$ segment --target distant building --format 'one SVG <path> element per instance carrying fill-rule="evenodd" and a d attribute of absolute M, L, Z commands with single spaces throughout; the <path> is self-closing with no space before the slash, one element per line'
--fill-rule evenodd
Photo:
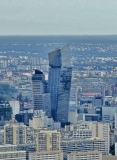
<path fill-rule="evenodd" d="M 0 159 L 5 160 L 9 159 L 20 160 L 26 160 L 26 151 L 20 150 L 18 150 L 17 145 L 0 145 Z"/>
<path fill-rule="evenodd" d="M 103 155 L 102 158 L 102 160 L 117 160 L 117 156 L 111 155 Z"/>
<path fill-rule="evenodd" d="M 36 160 L 34 159 L 39 160 L 50 160 L 48 159 L 53 160 L 63 160 L 63 152 L 59 151 L 47 151 L 45 152 L 41 152 L 29 153 L 29 160 Z"/>
<path fill-rule="evenodd" d="M 60 152 L 60 132 L 59 132 L 56 130 L 39 130 L 41 131 L 37 131 L 35 134 L 36 136 L 36 140 L 37 152 L 48 151 L 57 151 L 59 150 Z"/>
<path fill-rule="evenodd" d="M 70 139 L 62 139 L 61 142 L 61 149 L 63 150 L 64 158 L 64 159 L 67 158 L 67 154 L 74 152 L 85 152 L 89 151 L 87 152 L 98 151 L 103 153 L 101 154 L 106 154 L 105 147 L 105 140 L 98 138 L 91 138 L 82 140 L 80 139 L 72 139 L 68 138 Z"/>
<path fill-rule="evenodd" d="M 20 110 L 20 106 L 19 101 L 14 100 L 10 100 L 9 103 L 12 108 L 12 119 L 15 119 L 15 115 L 18 114 L 19 114 Z"/>
<path fill-rule="evenodd" d="M 89 126 L 91 127 L 89 127 L 92 131 L 92 137 L 98 137 L 105 140 L 105 149 L 107 156 L 109 154 L 110 148 L 110 124 L 109 123 L 95 122 L 89 122 Z"/>
<path fill-rule="evenodd" d="M 71 80 L 72 69 L 70 66 L 70 52 L 69 45 L 66 45 L 66 46 L 58 48 L 57 49 L 53 51 L 48 53 L 49 61 L 49 71 L 48 88 L 51 95 L 51 105 L 52 117 L 55 119 L 53 120 L 58 120 L 63 123 L 68 122 L 68 113 L 70 96 Z M 64 117 L 63 115 L 64 113 Z"/>
<path fill-rule="evenodd" d="M 40 110 L 44 110 L 47 116 L 51 116 L 51 108 L 50 99 L 50 95 L 51 94 L 47 93 L 47 84 L 45 80 L 45 77 L 42 71 L 38 70 L 35 70 L 35 74 L 33 74 L 32 79 L 33 95 L 33 111 L 34 115 L 39 113 L 37 112 Z"/>
<path fill-rule="evenodd" d="M 47 117 L 45 113 L 45 112 L 42 111 L 44 110 L 39 110 L 38 114 L 33 117 L 31 117 L 33 118 L 29 120 L 29 126 L 34 128 L 35 129 L 39 129 L 37 128 L 43 129 L 44 128 L 49 129 L 53 129 L 57 130 L 61 128 L 61 123 L 59 122 L 54 122 L 53 118 L 51 117 Z"/>
<path fill-rule="evenodd" d="M 91 152 L 82 152 L 72 153 L 67 155 L 67 160 L 102 160 L 102 153 L 101 152 L 93 151 Z"/>
<path fill-rule="evenodd" d="M 13 145 L 20 144 L 25 144 L 26 142 L 26 126 L 22 123 L 9 123 L 11 124 L 6 124 L 4 127 L 4 144 L 15 144 Z"/>
<path fill-rule="evenodd" d="M 19 113 L 21 114 L 16 114 L 15 117 L 15 119 L 18 121 L 16 122 L 23 123 L 28 126 L 29 126 L 29 120 L 32 119 L 33 115 L 33 113 Z"/>
<path fill-rule="evenodd" d="M 0 120 L 11 120 L 12 118 L 12 108 L 9 104 L 3 103 L 1 104 L 0 105 Z"/>
<path fill-rule="evenodd" d="M 26 160 L 26 151 L 9 151 L 11 152 L 8 151 L 6 152 L 0 152 L 0 159 L 5 160 L 9 159 L 13 159 L 14 158 L 16 160 L 20 160 L 18 159 L 22 160 Z"/>

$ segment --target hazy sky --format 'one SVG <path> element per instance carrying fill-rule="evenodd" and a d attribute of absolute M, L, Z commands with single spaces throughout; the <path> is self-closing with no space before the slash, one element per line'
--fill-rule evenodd
<path fill-rule="evenodd" d="M 72 34 L 82 35 L 89 34 L 104 34 L 102 35 L 109 34 L 117 34 L 117 0 L 0 0 L 0 35 L 33 35 L 56 34 L 54 35 L 61 34 L 59 35 Z"/>

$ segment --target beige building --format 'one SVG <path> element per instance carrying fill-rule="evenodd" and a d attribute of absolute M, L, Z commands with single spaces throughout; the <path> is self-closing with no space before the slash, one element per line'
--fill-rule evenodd
<path fill-rule="evenodd" d="M 34 128 L 35 129 L 42 128 L 43 126 L 43 121 L 41 117 L 33 117 L 33 119 L 31 120 L 29 120 L 30 126 Z"/>
<path fill-rule="evenodd" d="M 37 131 L 36 134 L 35 132 L 36 138 L 37 152 L 44 151 L 56 151 L 60 150 L 60 132 L 59 132 L 56 130 L 39 130 L 41 131 Z"/>
<path fill-rule="evenodd" d="M 102 153 L 100 152 L 93 151 L 95 152 L 82 152 L 72 153 L 67 155 L 67 160 L 102 160 Z"/>
<path fill-rule="evenodd" d="M 94 122 L 89 122 L 89 126 L 92 131 L 92 137 L 98 137 L 105 140 L 105 146 L 106 154 L 108 155 L 109 154 L 110 146 L 110 124 L 108 123 Z"/>
<path fill-rule="evenodd" d="M 29 160 L 63 160 L 63 152 L 59 151 L 48 151 L 44 152 L 39 152 L 33 153 L 29 153 Z"/>
<path fill-rule="evenodd" d="M 4 144 L 25 144 L 26 142 L 26 126 L 22 123 L 9 123 L 11 124 L 6 124 L 4 127 Z"/>
<path fill-rule="evenodd" d="M 107 155 L 106 156 L 102 156 L 102 160 L 117 160 L 117 156 Z"/>

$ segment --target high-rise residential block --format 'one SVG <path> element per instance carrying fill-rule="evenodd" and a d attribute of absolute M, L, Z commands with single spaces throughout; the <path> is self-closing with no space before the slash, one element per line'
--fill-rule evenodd
<path fill-rule="evenodd" d="M 26 142 L 26 126 L 22 123 L 15 123 L 11 124 L 6 124 L 4 127 L 4 144 L 25 144 Z"/>
<path fill-rule="evenodd" d="M 41 130 L 39 131 L 38 131 L 35 133 L 36 139 L 37 152 L 48 151 L 56 151 L 60 150 L 60 132 L 59 132 L 56 130 Z"/>

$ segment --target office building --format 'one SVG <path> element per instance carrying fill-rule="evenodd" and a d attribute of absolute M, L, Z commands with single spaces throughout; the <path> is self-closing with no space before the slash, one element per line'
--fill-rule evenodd
<path fill-rule="evenodd" d="M 0 120 L 5 120 L 5 121 L 13 119 L 12 118 L 12 108 L 9 104 L 3 103 L 5 104 L 0 104 Z"/>
<path fill-rule="evenodd" d="M 93 99 L 92 103 L 93 107 L 101 107 L 103 104 L 103 100 L 101 96 L 95 96 Z"/>
<path fill-rule="evenodd" d="M 72 153 L 67 155 L 67 160 L 102 160 L 102 153 L 101 152 L 93 151 L 91 152 L 82 152 Z"/>
<path fill-rule="evenodd" d="M 69 45 L 66 45 L 66 46 L 58 48 L 55 50 L 51 52 L 50 51 L 48 55 L 49 59 L 49 71 L 48 88 L 49 92 L 51 95 L 51 110 L 52 116 L 54 119 L 55 120 L 60 120 L 60 122 L 68 122 L 68 112 L 70 96 L 71 77 L 71 74 L 72 70 L 70 66 L 70 52 Z M 64 113 L 64 118 L 62 113 L 62 112 Z"/>
<path fill-rule="evenodd" d="M 57 120 L 64 123 L 67 122 L 68 122 L 69 108 L 70 93 L 71 83 L 72 72 L 72 68 L 68 67 L 70 68 L 65 68 L 61 69 L 60 82 L 59 87 L 58 100 L 57 115 Z"/>
<path fill-rule="evenodd" d="M 23 112 L 19 114 L 16 114 L 15 116 L 15 120 L 19 123 L 23 123 L 28 126 L 29 126 L 29 122 L 31 118 L 32 120 L 33 114 L 34 113 L 27 113 L 29 112 L 23 113 Z"/>
<path fill-rule="evenodd" d="M 45 77 L 42 71 L 38 70 L 35 70 L 35 74 L 33 74 L 32 79 L 33 95 L 33 111 L 34 115 L 38 114 L 39 110 L 44 110 L 47 116 L 51 116 L 51 108 L 50 99 L 50 95 L 51 94 L 47 93 L 47 84 L 45 80 Z"/>
<path fill-rule="evenodd" d="M 9 124 L 6 124 L 4 127 L 4 144 L 25 144 L 26 142 L 26 126 L 22 123 L 13 123 Z"/>
<path fill-rule="evenodd" d="M 63 152 L 59 151 L 47 151 L 45 152 L 39 152 L 29 153 L 29 160 L 63 160 Z"/>

